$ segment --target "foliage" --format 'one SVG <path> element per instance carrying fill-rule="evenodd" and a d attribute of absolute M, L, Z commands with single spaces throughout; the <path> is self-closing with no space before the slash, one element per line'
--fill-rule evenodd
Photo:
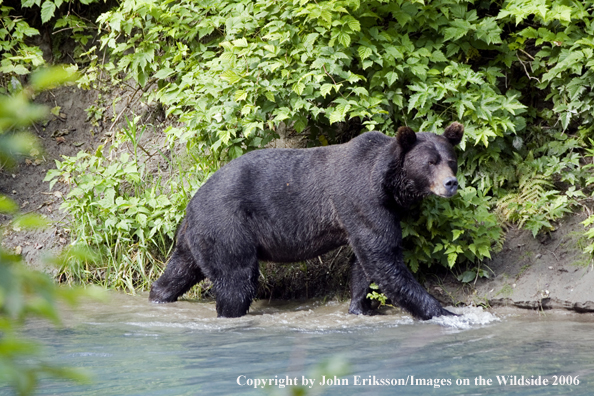
<path fill-rule="evenodd" d="M 126 142 L 131 145 L 130 153 L 124 150 L 119 156 L 114 156 L 119 146 L 113 145 L 107 150 L 101 145 L 94 154 L 81 152 L 75 157 L 64 157 L 64 161 L 56 161 L 56 168 L 47 172 L 46 181 L 50 181 L 50 188 L 59 180 L 72 187 L 61 207 L 73 216 L 71 225 L 76 239 L 73 243 L 96 248 L 100 253 L 100 260 L 76 267 L 68 266 L 61 268 L 60 275 L 61 280 L 90 282 L 128 290 L 144 289 L 160 274 L 163 262 L 171 252 L 177 224 L 181 221 L 189 198 L 198 187 L 202 178 L 202 172 L 197 163 L 194 168 L 181 170 L 174 176 L 156 176 L 147 168 L 146 160 L 158 153 L 163 154 L 159 149 L 153 153 L 146 153 L 139 142 L 147 126 L 140 128 L 136 117 L 124 128 L 117 139 L 122 144 Z M 109 151 L 111 158 L 104 157 L 103 151 Z"/>
<path fill-rule="evenodd" d="M 30 26 L 26 21 L 19 17 L 13 15 L 14 8 L 4 5 L 0 1 L 0 47 L 2 54 L 0 72 L 9 75 L 21 75 L 29 73 L 31 66 L 36 67 L 44 64 L 42 52 L 40 48 L 36 46 L 28 45 L 25 39 L 39 34 L 38 30 Z M 19 80 L 13 77 L 9 81 L 5 81 L 2 85 L 6 84 L 9 91 L 14 92 L 21 88 L 21 84 Z"/>
<path fill-rule="evenodd" d="M 487 146 L 495 137 L 508 135 L 525 126 L 525 119 L 516 116 L 525 108 L 517 99 L 518 93 L 512 90 L 503 95 L 493 82 L 502 73 L 493 67 L 477 71 L 459 61 L 466 59 L 471 42 L 487 49 L 495 48 L 501 31 L 492 17 L 480 21 L 467 2 L 454 6 L 448 1 L 435 1 L 426 7 L 420 2 L 395 1 L 391 3 L 347 1 L 317 3 L 285 1 L 276 2 L 239 0 L 222 2 L 143 3 L 124 2 L 120 8 L 104 14 L 98 21 L 111 32 L 101 38 L 103 46 L 111 49 L 118 62 L 109 66 L 114 73 L 126 72 L 141 85 L 156 82 L 160 89 L 150 96 L 168 106 L 168 114 L 177 114 L 189 129 L 185 137 L 207 142 L 212 150 L 226 149 L 229 157 L 233 158 L 268 141 L 281 122 L 290 123 L 297 132 L 307 130 L 315 140 L 321 135 L 333 135 L 335 123 L 358 118 L 367 130 L 375 129 L 393 134 L 394 125 L 405 123 L 419 129 L 436 131 L 453 117 L 462 118 L 469 126 L 467 133 L 470 141 Z M 451 9 L 451 21 L 439 14 L 446 7 Z M 127 41 L 117 41 L 120 35 L 128 35 Z M 466 34 L 468 30 L 476 32 L 470 37 Z"/>
<path fill-rule="evenodd" d="M 594 215 L 590 215 L 587 219 L 582 222 L 582 223 L 586 229 L 585 235 L 584 235 L 587 241 L 587 245 L 584 247 L 584 251 L 589 254 L 594 256 L 594 227 L 591 226 L 594 224 Z"/>
<path fill-rule="evenodd" d="M 23 129 L 34 120 L 38 120 L 44 117 L 48 112 L 45 107 L 28 103 L 32 96 L 37 93 L 63 83 L 78 79 L 74 68 L 59 66 L 40 69 L 30 77 L 30 86 L 9 95 L 0 95 L 0 168 L 13 166 L 17 158 L 24 155 L 37 156 L 40 152 L 40 148 L 35 138 Z"/>
<path fill-rule="evenodd" d="M 478 278 L 489 278 L 489 272 L 482 268 L 480 264 L 459 274 L 457 278 L 460 282 L 465 283 L 469 283 L 474 281 L 475 283 Z"/>
<path fill-rule="evenodd" d="M 136 3 L 129 1 L 98 18 L 100 25 L 109 32 L 101 38 L 103 48 L 111 49 L 113 62 L 108 67 L 114 76 L 122 72 L 136 80 L 141 86 L 155 84 L 159 88 L 148 95 L 166 106 L 168 115 L 175 115 L 185 122 L 185 130 L 170 130 L 170 139 L 204 146 L 223 158 L 232 159 L 269 141 L 282 124 L 289 124 L 296 132 L 307 133 L 313 143 L 340 140 L 341 124 L 357 122 L 366 130 L 376 129 L 392 135 L 395 126 L 406 124 L 418 130 L 438 131 L 454 118 L 467 125 L 461 167 L 463 185 L 470 187 L 472 204 L 460 200 L 424 204 L 420 218 L 405 226 L 410 248 L 406 258 L 414 270 L 422 263 L 440 262 L 450 267 L 465 261 L 475 262 L 487 258 L 501 235 L 496 220 L 487 209 L 497 206 L 505 219 L 525 225 L 535 233 L 552 227 L 551 223 L 569 210 L 579 193 L 574 189 L 559 191 L 551 181 L 577 166 L 577 152 L 548 153 L 525 149 L 540 139 L 528 121 L 544 122 L 553 115 L 542 103 L 529 107 L 525 103 L 533 90 L 559 91 L 526 76 L 524 57 L 530 42 L 524 20 L 532 19 L 534 4 L 525 7 L 520 1 L 507 1 L 500 9 L 496 2 L 447 1 L 343 1 L 335 2 L 230 0 L 222 2 L 196 2 L 188 0 L 175 3 Z M 519 177 L 520 164 L 534 160 L 543 163 L 557 162 L 534 193 L 534 178 Z M 567 7 L 560 2 L 546 2 L 542 22 L 547 27 L 566 26 Z M 556 133 L 547 144 L 563 143 L 567 135 Z M 570 136 L 568 145 L 579 148 L 579 139 Z M 459 224 L 462 219 L 480 219 L 474 224 Z M 505 27 L 515 33 L 502 35 Z"/>
<path fill-rule="evenodd" d="M 22 86 L 22 76 L 27 75 L 32 71 L 46 63 L 41 48 L 30 43 L 31 38 L 39 35 L 38 24 L 53 24 L 52 44 L 60 45 L 58 39 L 65 35 L 76 41 L 79 45 L 74 49 L 73 56 L 77 59 L 84 51 L 85 46 L 89 43 L 93 36 L 90 31 L 97 28 L 88 19 L 78 13 L 80 7 L 87 7 L 98 0 L 81 0 L 80 3 L 74 0 L 21 0 L 19 9 L 4 5 L 0 0 L 0 49 L 2 53 L 0 72 L 9 78 L 2 83 L 4 93 L 18 91 Z M 30 9 L 34 15 L 38 15 L 39 19 L 28 19 L 21 16 Z M 63 55 L 60 51 L 55 51 L 52 55 L 55 60 L 59 60 Z"/>
<path fill-rule="evenodd" d="M 79 299 L 81 292 L 75 289 L 58 287 L 50 277 L 43 273 L 31 270 L 22 262 L 22 257 L 9 251 L 4 248 L 0 248 L 0 383 L 7 382 L 21 395 L 31 394 L 35 388 L 41 375 L 47 375 L 79 381 L 87 381 L 87 377 L 79 370 L 60 367 L 33 359 L 40 350 L 40 346 L 22 337 L 22 328 L 27 318 L 40 317 L 51 321 L 56 325 L 60 323 L 57 306 L 59 300 L 73 305 Z M 3 196 L 0 211 L 2 213 L 12 213 L 16 204 Z M 24 229 L 39 222 L 39 218 L 30 216 L 26 217 L 21 216 L 20 226 Z M 88 255 L 73 251 L 68 258 L 89 259 Z"/>
<path fill-rule="evenodd" d="M 420 215 L 413 216 L 417 219 L 404 219 L 403 224 L 404 252 L 405 260 L 413 271 L 417 271 L 421 263 L 439 263 L 451 269 L 458 262 L 466 262 L 475 263 L 490 257 L 491 249 L 499 243 L 503 234 L 495 215 L 489 211 L 491 198 L 472 187 L 466 187 L 461 189 L 455 197 L 449 200 L 432 197 L 427 198 Z"/>
<path fill-rule="evenodd" d="M 592 130 L 593 1 L 561 0 L 430 0 L 312 1 L 306 0 L 144 1 L 126 0 L 99 16 L 100 48 L 92 47 L 88 29 L 90 22 L 76 22 L 73 14 L 61 11 L 75 2 L 22 1 L 22 7 L 40 7 L 44 24 L 55 20 L 54 29 L 73 29 L 82 48 L 78 54 L 90 63 L 79 85 L 91 87 L 105 71 L 116 81 L 134 80 L 146 94 L 145 99 L 163 104 L 167 115 L 181 121 L 181 126 L 166 129 L 168 147 L 186 146 L 193 154 L 198 148 L 215 166 L 202 171 L 212 173 L 218 164 L 265 145 L 284 127 L 307 136 L 310 145 L 340 142 L 361 131 L 375 129 L 392 136 L 396 127 L 406 124 L 417 130 L 438 132 L 452 120 L 460 120 L 467 128 L 459 156 L 461 194 L 451 201 L 427 200 L 416 215 L 403 224 L 408 262 L 413 270 L 436 263 L 448 266 L 475 264 L 486 258 L 499 246 L 501 222 L 512 221 L 536 233 L 548 230 L 582 198 L 589 172 L 579 160 Z M 119 209 L 131 228 L 118 235 L 97 202 L 105 202 L 106 181 L 100 179 L 111 166 L 135 163 L 142 182 L 132 181 L 124 175 L 108 175 L 110 187 L 119 192 L 113 197 L 149 210 L 157 209 L 147 203 L 163 192 L 163 180 L 141 169 L 146 158 L 139 162 L 137 156 L 104 158 L 94 154 L 64 161 L 60 172 L 89 189 L 70 196 L 64 206 L 80 219 L 73 232 L 81 240 L 106 247 L 104 254 L 133 262 L 137 244 L 145 246 L 143 263 L 159 263 L 168 243 L 147 242 L 153 228 L 136 220 L 137 212 Z M 16 56 L 27 30 L 7 8 L 1 18 L 7 27 L 0 34 L 14 34 L 5 56 Z M 103 241 L 89 239 L 89 227 L 104 228 L 107 221 L 112 236 Z M 127 275 L 126 287 L 143 284 L 149 270 L 143 269 L 145 275 Z M 167 219 L 163 240 L 170 238 L 178 220 L 175 216 Z M 104 107 L 89 108 L 89 119 L 96 121 L 102 117 Z M 83 163 L 95 164 L 96 172 L 84 180 Z M 167 196 L 179 213 L 184 198 Z M 176 171 L 197 169 L 196 162 L 176 167 Z"/>
<path fill-rule="evenodd" d="M 591 113 L 593 96 L 591 91 L 594 74 L 591 69 L 594 62 L 592 62 L 594 31 L 592 9 L 594 2 L 590 1 L 558 0 L 550 1 L 507 0 L 499 14 L 498 19 L 513 20 L 519 28 L 513 33 L 509 43 L 510 49 L 515 50 L 519 60 L 522 64 L 528 77 L 537 83 L 535 87 L 548 93 L 546 100 L 552 100 L 553 106 L 548 115 L 556 118 L 564 130 L 569 129 L 571 122 L 591 124 L 593 120 Z M 529 72 L 526 63 L 531 67 Z"/>
<path fill-rule="evenodd" d="M 541 229 L 554 230 L 552 223 L 571 211 L 569 207 L 577 205 L 577 199 L 585 197 L 584 193 L 576 188 L 587 184 L 586 177 L 587 167 L 582 167 L 580 163 L 581 155 L 575 151 L 579 146 L 576 139 L 567 138 L 565 134 L 559 133 L 554 140 L 549 140 L 533 150 L 526 150 L 527 154 L 523 157 L 516 153 L 515 168 L 512 177 L 516 180 L 518 185 L 517 189 L 503 193 L 497 204 L 499 213 L 507 220 L 511 221 L 532 231 L 534 237 Z M 561 186 L 566 186 L 562 192 L 557 189 L 556 183 Z"/>
<path fill-rule="evenodd" d="M 584 236 L 586 241 L 587 241 L 584 247 L 584 251 L 590 255 L 594 256 L 594 227 L 592 226 L 594 223 L 594 215 L 590 214 L 587 219 L 582 222 L 582 223 L 586 229 Z M 594 158 L 594 141 L 590 139 L 589 142 L 591 147 L 586 150 L 586 158 Z M 587 180 L 587 185 L 594 185 L 594 176 L 590 176 Z M 594 168 L 594 163 L 590 163 L 583 167 L 589 169 Z M 594 191 L 593 193 L 590 195 L 594 195 Z"/>
<path fill-rule="evenodd" d="M 387 300 L 387 296 L 379 291 L 379 287 L 376 283 L 371 283 L 370 286 L 371 292 L 366 295 L 366 299 L 367 298 L 371 300 L 376 300 L 378 301 L 380 306 L 382 306 L 386 305 Z"/>

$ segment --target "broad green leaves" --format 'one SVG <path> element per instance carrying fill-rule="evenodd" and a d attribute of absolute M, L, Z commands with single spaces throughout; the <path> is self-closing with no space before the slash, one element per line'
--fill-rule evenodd
<path fill-rule="evenodd" d="M 113 73 L 127 73 L 142 85 L 156 81 L 158 88 L 149 98 L 162 102 L 169 115 L 177 116 L 184 124 L 185 131 L 169 135 L 171 140 L 180 139 L 191 144 L 207 146 L 218 158 L 231 159 L 269 142 L 280 128 L 290 127 L 298 133 L 307 133 L 312 141 L 329 142 L 342 125 L 357 120 L 365 130 L 376 129 L 392 135 L 397 126 L 406 124 L 417 130 L 440 132 L 452 120 L 461 120 L 467 128 L 461 148 L 466 150 L 460 166 L 468 183 L 476 184 L 475 205 L 489 207 L 486 192 L 517 188 L 517 179 L 507 177 L 508 167 L 493 164 L 512 162 L 514 150 L 523 150 L 522 139 L 535 112 L 526 107 L 524 77 L 510 74 L 510 67 L 536 73 L 527 83 L 544 87 L 566 74 L 578 75 L 591 66 L 583 64 L 593 55 L 586 49 L 594 46 L 588 37 L 549 29 L 548 24 L 559 23 L 564 26 L 573 19 L 584 16 L 585 8 L 569 8 L 561 1 L 540 1 L 508 0 L 494 13 L 495 2 L 433 0 L 429 2 L 289 1 L 242 0 L 166 3 L 141 3 L 125 0 L 121 6 L 98 19 L 106 33 L 102 38 L 103 48 L 110 48 L 114 57 Z M 490 229 L 476 228 L 475 234 L 445 222 L 433 232 L 431 238 L 444 238 L 438 250 L 425 254 L 423 261 L 437 260 L 449 266 L 462 260 L 476 261 L 489 256 L 489 238 L 495 236 Z M 589 92 L 579 80 L 560 92 L 566 100 L 555 105 L 565 128 L 576 115 L 586 111 L 571 105 Z M 569 38 L 580 46 L 579 50 L 546 48 Z M 524 48 L 529 39 L 544 48 L 530 60 Z M 441 220 L 462 214 L 459 201 Z M 522 26 L 525 18 L 537 18 L 543 26 Z M 453 243 L 475 238 L 460 252 Z M 504 28 L 520 32 L 503 37 Z M 432 230 L 429 223 L 417 225 Z"/>
<path fill-rule="evenodd" d="M 0 49 L 1 59 L 0 72 L 7 76 L 16 75 L 7 87 L 0 87 L 0 92 L 13 93 L 21 89 L 19 76 L 27 75 L 36 68 L 45 64 L 44 55 L 40 47 L 32 44 L 29 38 L 38 35 L 40 31 L 30 26 L 38 24 L 39 16 L 43 26 L 56 31 L 50 36 L 55 44 L 64 42 L 64 36 L 68 36 L 80 45 L 73 51 L 69 51 L 68 63 L 73 57 L 78 60 L 78 56 L 89 48 L 84 49 L 92 35 L 85 33 L 93 23 L 88 20 L 80 18 L 75 12 L 70 12 L 71 4 L 78 0 L 21 0 L 12 6 L 0 5 Z M 54 62 L 64 62 L 58 50 L 52 54 Z M 98 1 L 96 0 L 79 1 L 85 5 Z M 66 7 L 70 7 L 67 11 L 63 12 Z M 56 36 L 56 32 L 61 34 Z"/>
<path fill-rule="evenodd" d="M 54 13 L 56 9 L 56 4 L 50 0 L 45 0 L 41 7 L 41 17 L 42 23 L 45 23 L 49 21 L 54 15 Z"/>
<path fill-rule="evenodd" d="M 176 117 L 182 125 L 167 130 L 167 141 L 201 148 L 217 159 L 230 160 L 270 142 L 280 129 L 306 135 L 309 142 L 330 143 L 344 131 L 378 130 L 391 135 L 400 124 L 419 130 L 439 132 L 453 119 L 465 123 L 466 131 L 460 154 L 460 180 L 464 182 L 461 198 L 432 208 L 424 205 L 422 217 L 408 232 L 421 238 L 408 259 L 412 266 L 436 261 L 448 266 L 465 261 L 475 262 L 489 256 L 493 240 L 499 238 L 495 220 L 486 209 L 505 206 L 508 216 L 536 231 L 550 226 L 550 221 L 574 202 L 568 193 L 545 186 L 538 197 L 530 196 L 531 206 L 511 203 L 526 185 L 515 172 L 524 161 L 539 167 L 539 161 L 550 163 L 556 178 L 567 179 L 569 184 L 580 184 L 579 172 L 564 172 L 573 166 L 572 148 L 552 154 L 533 150 L 538 143 L 557 148 L 561 141 L 557 134 L 537 132 L 539 125 L 569 131 L 581 122 L 594 122 L 594 97 L 591 93 L 594 82 L 594 24 L 589 14 L 594 3 L 565 0 L 507 0 L 503 2 L 460 0 L 405 1 L 399 0 L 366 1 L 252 0 L 152 2 L 125 1 L 99 17 L 101 50 L 111 53 L 105 69 L 115 78 L 131 78 L 148 90 L 147 98 L 162 103 L 168 117 Z M 24 73 L 38 60 L 35 53 L 12 46 L 2 62 L 3 72 Z M 61 0 L 30 0 L 28 6 L 39 7 L 43 21 L 60 15 Z M 150 226 L 150 215 L 140 212 L 108 226 L 125 229 Z M 15 23 L 10 34 L 19 38 L 38 33 L 33 28 Z M 117 197 L 103 196 L 102 205 L 116 205 Z M 458 216 L 480 219 L 478 223 L 458 221 Z M 76 28 L 61 18 L 55 26 Z M 547 207 L 555 216 L 542 215 Z"/>
<path fill-rule="evenodd" d="M 488 146 L 489 138 L 514 131 L 514 124 L 500 119 L 511 113 L 509 107 L 494 108 L 508 99 L 492 87 L 485 94 L 481 86 L 488 78 L 455 61 L 477 43 L 486 49 L 500 42 L 501 29 L 493 17 L 480 19 L 466 1 L 453 8 L 450 20 L 429 11 L 443 9 L 440 1 L 427 7 L 421 2 L 379 4 L 351 1 L 293 2 L 271 3 L 264 1 L 235 0 L 229 3 L 207 2 L 200 4 L 186 0 L 178 4 L 156 5 L 135 4 L 129 1 L 99 19 L 105 29 L 112 32 L 102 38 L 103 45 L 121 57 L 114 71 L 128 72 L 143 85 L 151 78 L 160 81 L 161 90 L 151 96 L 169 106 L 168 113 L 179 115 L 194 132 L 224 154 L 226 145 L 233 140 L 233 154 L 255 148 L 253 137 L 264 143 L 279 124 L 296 122 L 299 131 L 313 125 L 317 131 L 357 117 L 368 128 L 391 132 L 395 121 L 430 130 L 452 118 L 469 117 L 490 122 L 494 135 L 481 134 L 475 140 Z M 116 37 L 122 33 L 131 34 L 131 25 L 142 27 L 128 40 L 116 45 Z M 440 101 L 449 109 L 437 118 L 434 106 Z M 205 37 L 202 30 L 208 27 L 214 34 L 198 43 L 188 38 Z M 393 14 L 397 20 L 383 26 L 381 21 Z M 221 137 L 221 129 L 233 134 L 234 139 Z M 184 45 L 183 58 L 179 57 L 179 45 Z M 390 120 L 389 114 L 396 114 L 399 120 Z"/>
<path fill-rule="evenodd" d="M 423 203 L 421 213 L 410 219 L 405 217 L 403 224 L 403 233 L 405 248 L 405 259 L 415 272 L 422 263 L 440 263 L 445 266 L 451 268 L 458 263 L 466 262 L 475 263 L 491 257 L 490 253 L 495 243 L 499 244 L 502 235 L 502 231 L 494 214 L 489 211 L 492 204 L 491 199 L 485 196 L 474 188 L 468 186 L 460 191 L 458 195 L 451 200 L 445 200 L 438 198 L 429 198 Z"/>

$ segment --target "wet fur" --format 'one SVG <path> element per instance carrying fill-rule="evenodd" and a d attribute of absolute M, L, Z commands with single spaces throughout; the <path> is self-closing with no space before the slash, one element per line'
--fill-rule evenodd
<path fill-rule="evenodd" d="M 215 173 L 197 192 L 187 207 L 187 214 L 178 231 L 176 247 L 164 273 L 152 286 L 149 299 L 155 302 L 173 302 L 206 276 L 214 283 L 218 317 L 238 317 L 246 314 L 257 290 L 259 271 L 258 261 L 292 262 L 310 259 L 348 243 L 355 253 L 352 269 L 350 313 L 369 314 L 372 310 L 366 295 L 370 281 L 376 282 L 384 294 L 416 317 L 425 319 L 450 313 L 417 282 L 404 263 L 402 249 L 401 214 L 411 204 L 431 193 L 432 178 L 446 165 L 454 176 L 456 172 L 455 156 L 452 145 L 460 141 L 463 131 L 462 126 L 452 124 L 443 136 L 427 133 L 416 134 L 408 127 L 400 128 L 395 139 L 376 132 L 365 133 L 345 144 L 307 149 L 266 149 L 254 151 L 235 159 Z M 427 155 L 438 162 L 427 167 Z"/>

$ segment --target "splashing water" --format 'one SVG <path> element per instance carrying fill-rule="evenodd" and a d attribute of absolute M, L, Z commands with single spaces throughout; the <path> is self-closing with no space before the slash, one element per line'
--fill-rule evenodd
<path fill-rule="evenodd" d="M 434 323 L 444 327 L 456 330 L 466 330 L 480 326 L 484 326 L 500 320 L 497 316 L 485 310 L 481 307 L 464 307 L 460 308 L 447 308 L 451 311 L 460 316 L 442 316 L 433 318 L 427 322 Z"/>

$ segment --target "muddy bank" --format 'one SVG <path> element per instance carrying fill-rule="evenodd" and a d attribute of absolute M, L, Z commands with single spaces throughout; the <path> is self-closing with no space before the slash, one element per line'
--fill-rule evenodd
<path fill-rule="evenodd" d="M 13 168 L 8 169 L 0 168 L 0 193 L 9 197 L 18 203 L 22 213 L 35 212 L 47 218 L 52 224 L 48 227 L 38 231 L 23 232 L 9 228 L 4 231 L 3 244 L 21 254 L 30 266 L 48 272 L 55 272 L 55 268 L 47 267 L 46 258 L 61 251 L 70 241 L 68 216 L 59 209 L 64 197 L 69 191 L 68 186 L 60 182 L 55 184 L 50 191 L 48 182 L 43 181 L 49 169 L 56 169 L 55 160 L 62 161 L 64 156 L 76 156 L 79 151 L 94 153 L 100 146 L 109 147 L 115 134 L 126 124 L 126 116 L 131 119 L 136 115 L 140 115 L 142 123 L 158 125 L 153 134 L 146 134 L 147 146 L 154 145 L 164 137 L 162 131 L 169 123 L 164 122 L 161 108 L 147 106 L 139 101 L 140 92 L 125 86 L 102 91 L 83 90 L 72 86 L 68 86 L 40 93 L 33 101 L 53 110 L 46 120 L 33 125 L 30 131 L 40 142 L 42 150 L 37 156 L 26 159 Z M 0 214 L 0 223 L 5 224 L 11 218 Z"/>
<path fill-rule="evenodd" d="M 581 246 L 584 228 L 581 222 L 587 217 L 585 213 L 576 213 L 565 218 L 557 226 L 555 231 L 534 238 L 529 231 L 512 228 L 508 231 L 502 251 L 492 257 L 493 259 L 484 263 L 490 275 L 490 279 L 479 279 L 474 283 L 462 285 L 452 276 L 448 276 L 442 281 L 431 281 L 428 286 L 442 301 L 454 304 L 500 306 L 513 306 L 521 308 L 542 310 L 551 309 L 566 309 L 581 312 L 594 312 L 594 270 L 592 257 L 583 253 Z"/>
<path fill-rule="evenodd" d="M 70 241 L 67 229 L 67 216 L 59 210 L 63 197 L 68 191 L 66 185 L 58 182 L 50 192 L 49 184 L 43 181 L 49 169 L 55 168 L 55 160 L 62 160 L 62 155 L 75 156 L 80 150 L 91 151 L 104 143 L 106 137 L 101 125 L 96 126 L 87 121 L 86 109 L 97 101 L 97 92 L 85 91 L 70 86 L 42 93 L 34 101 L 51 109 L 57 109 L 57 115 L 50 115 L 46 121 L 35 124 L 31 131 L 38 139 L 43 150 L 37 157 L 25 160 L 12 169 L 1 169 L 0 174 L 0 194 L 4 194 L 17 202 L 23 213 L 34 212 L 42 215 L 52 222 L 51 226 L 43 230 L 31 232 L 18 232 L 12 229 L 6 230 L 3 239 L 4 245 L 12 248 L 21 253 L 29 265 L 39 269 L 44 269 L 44 257 L 51 253 L 57 252 Z M 8 217 L 0 215 L 2 222 L 6 222 Z"/>

